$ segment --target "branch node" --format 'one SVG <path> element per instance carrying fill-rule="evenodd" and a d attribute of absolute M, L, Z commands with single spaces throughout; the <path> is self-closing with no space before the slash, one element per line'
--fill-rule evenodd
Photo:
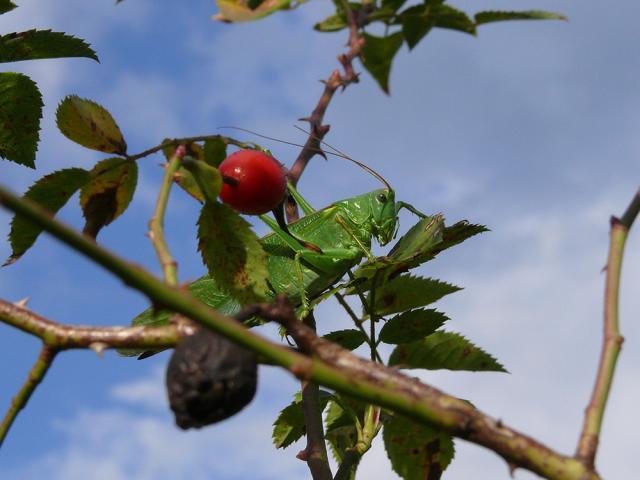
<path fill-rule="evenodd" d="M 108 348 L 108 344 L 107 344 L 103 342 L 94 342 L 89 345 L 89 348 L 95 352 L 98 356 L 98 357 L 103 358 L 104 351 Z"/>

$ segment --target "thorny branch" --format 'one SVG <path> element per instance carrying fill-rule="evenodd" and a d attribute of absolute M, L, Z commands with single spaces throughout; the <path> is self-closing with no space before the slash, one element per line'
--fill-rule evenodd
<path fill-rule="evenodd" d="M 186 291 L 166 284 L 141 268 L 123 260 L 85 236 L 51 217 L 49 213 L 33 202 L 19 197 L 0 186 L 0 205 L 27 219 L 114 274 L 128 285 L 146 295 L 152 303 L 182 315 L 258 354 L 288 370 L 298 378 L 310 380 L 339 392 L 388 409 L 490 449 L 502 456 L 514 468 L 525 468 L 551 480 L 600 480 L 598 473 L 578 459 L 560 454 L 479 411 L 466 401 L 450 396 L 394 369 L 356 357 L 346 350 L 319 337 L 301 322 L 296 321 L 291 308 L 281 297 L 275 305 L 260 305 L 260 313 L 267 317 L 280 318 L 305 355 L 269 341 L 248 330 L 235 320 L 225 316 L 195 299 Z"/>
<path fill-rule="evenodd" d="M 359 33 L 360 28 L 365 22 L 366 17 L 365 9 L 361 9 L 356 17 L 350 6 L 346 5 L 347 18 L 349 26 L 348 51 L 339 55 L 338 58 L 343 70 L 342 74 L 337 68 L 332 72 L 327 79 L 323 81 L 324 88 L 316 106 L 309 116 L 301 119 L 310 123 L 310 133 L 302 149 L 289 172 L 289 178 L 292 184 L 296 186 L 308 163 L 316 154 L 322 152 L 321 142 L 330 129 L 330 125 L 323 124 L 324 115 L 336 91 L 340 88 L 344 89 L 352 83 L 357 83 L 359 78 L 353 67 L 353 60 L 360 56 L 364 43 L 364 39 Z M 293 199 L 289 198 L 286 208 L 289 223 L 299 218 L 298 210 Z"/>
<path fill-rule="evenodd" d="M 600 360 L 595 382 L 591 397 L 585 412 L 584 422 L 576 453 L 576 457 L 592 468 L 594 465 L 604 413 L 609 395 L 618 358 L 624 339 L 620 332 L 618 309 L 621 271 L 625 245 L 628 233 L 640 210 L 640 190 L 634 196 L 623 216 L 619 219 L 615 217 L 611 218 L 609 254 L 606 269 L 604 309 L 604 332 Z"/>

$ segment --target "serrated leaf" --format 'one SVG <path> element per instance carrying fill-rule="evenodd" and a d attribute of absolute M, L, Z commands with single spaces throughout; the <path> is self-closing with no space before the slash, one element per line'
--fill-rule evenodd
<path fill-rule="evenodd" d="M 435 279 L 418 277 L 408 275 L 404 275 L 378 287 L 376 291 L 375 302 L 375 310 L 380 315 L 386 315 L 392 313 L 396 313 L 411 309 L 428 305 L 438 300 L 444 296 L 455 292 L 461 290 L 461 288 Z"/>
<path fill-rule="evenodd" d="M 478 25 L 501 21 L 522 20 L 567 20 L 566 16 L 557 13 L 539 10 L 530 10 L 526 11 L 486 11 L 478 12 L 475 16 L 475 23 Z"/>
<path fill-rule="evenodd" d="M 392 62 L 395 55 L 403 44 L 403 36 L 402 32 L 397 32 L 391 35 L 383 37 L 378 37 L 364 33 L 365 44 L 362 50 L 361 59 L 364 66 L 378 83 L 385 93 L 389 94 L 389 78 Z"/>
<path fill-rule="evenodd" d="M 101 229 L 108 225 L 125 211 L 131 201 L 137 185 L 138 169 L 136 162 L 116 157 L 100 161 L 91 171 L 91 180 L 81 189 L 80 203 L 86 222 L 83 230 L 85 234 L 95 238 Z"/>
<path fill-rule="evenodd" d="M 217 285 L 237 298 L 240 302 L 245 304 L 263 301 L 269 290 L 267 282 L 268 275 L 266 254 L 259 243 L 259 239 L 251 229 L 249 224 L 243 219 L 229 206 L 218 203 L 206 202 L 202 209 L 198 222 L 198 230 L 199 248 L 204 262 Z"/>
<path fill-rule="evenodd" d="M 56 114 L 58 128 L 67 138 L 87 148 L 107 153 L 126 154 L 127 145 L 118 126 L 111 115 L 105 108 L 93 101 L 81 98 L 75 95 L 70 95 L 65 98 L 58 107 Z"/>
<path fill-rule="evenodd" d="M 325 420 L 326 427 L 325 436 L 333 456 L 338 464 L 342 463 L 347 451 L 351 449 L 356 445 L 358 438 L 358 434 L 354 417 L 344 409 L 342 405 L 335 400 L 330 400 Z M 354 479 L 357 466 L 356 464 L 348 476 L 350 480 Z"/>
<path fill-rule="evenodd" d="M 197 160 L 191 157 L 185 156 L 182 161 L 182 165 L 191 174 L 192 178 L 196 183 L 201 194 L 209 203 L 216 203 L 217 199 L 222 187 L 222 177 L 217 168 L 211 166 L 203 161 Z"/>
<path fill-rule="evenodd" d="M 19 73 L 1 72 L 0 77 L 0 157 L 35 169 L 35 158 L 39 136 L 40 122 L 43 104 L 41 95 L 35 83 L 28 77 Z"/>
<path fill-rule="evenodd" d="M 391 249 L 388 256 L 375 258 L 362 264 L 355 272 L 355 279 L 372 279 L 377 273 L 378 277 L 378 284 L 384 284 L 399 274 L 416 267 L 433 257 L 432 250 L 443 241 L 444 218 L 440 214 L 432 217 L 421 218 Z M 370 289 L 370 282 L 360 284 L 360 288 L 366 290 Z"/>
<path fill-rule="evenodd" d="M 0 36 L 0 63 L 40 59 L 75 57 L 85 57 L 98 61 L 97 53 L 83 40 L 60 32 L 54 32 L 50 30 L 32 30 Z"/>
<path fill-rule="evenodd" d="M 471 20 L 465 12 L 443 4 L 434 7 L 432 11 L 434 26 L 439 28 L 450 29 L 473 35 L 476 35 L 476 26 L 475 22 Z"/>
<path fill-rule="evenodd" d="M 291 0 L 264 0 L 258 6 L 251 5 L 249 1 L 243 0 L 216 0 L 216 4 L 220 12 L 212 19 L 227 22 L 233 22 L 237 23 L 257 20 L 273 13 L 278 10 L 289 9 L 291 6 Z"/>
<path fill-rule="evenodd" d="M 387 455 L 391 462 L 393 470 L 404 480 L 439 480 L 443 472 L 453 459 L 455 452 L 452 436 L 433 428 L 398 415 L 395 415 L 384 423 L 383 430 L 383 438 Z"/>
<path fill-rule="evenodd" d="M 435 25 L 435 19 L 432 13 L 432 6 L 427 4 L 420 4 L 408 8 L 401 13 L 399 17 L 402 27 L 403 34 L 409 49 L 413 49 L 419 42 Z"/>
<path fill-rule="evenodd" d="M 89 180 L 89 172 L 79 168 L 70 168 L 57 171 L 43 177 L 34 183 L 25 193 L 24 198 L 31 200 L 47 210 L 53 215 L 64 206 L 71 196 Z M 35 242 L 42 231 L 41 227 L 16 214 L 11 223 L 11 229 L 9 235 L 9 239 L 12 249 L 12 253 L 5 265 L 11 264 L 18 260 Z"/>
<path fill-rule="evenodd" d="M 419 309 L 407 311 L 395 316 L 386 322 L 380 331 L 379 336 L 380 341 L 389 344 L 399 344 L 413 342 L 417 338 L 423 338 L 433 333 L 445 323 L 449 318 L 439 311 L 432 309 Z"/>
<path fill-rule="evenodd" d="M 461 243 L 469 238 L 478 234 L 490 231 L 485 225 L 472 224 L 465 220 L 463 220 L 449 227 L 445 227 L 442 236 L 442 240 L 439 244 L 435 245 L 431 252 L 434 256 L 444 250 Z"/>
<path fill-rule="evenodd" d="M 16 8 L 17 7 L 14 3 L 9 0 L 0 0 L 0 14 L 3 14 L 8 12 Z"/>
<path fill-rule="evenodd" d="M 473 344 L 463 336 L 455 332 L 438 331 L 421 340 L 396 346 L 389 359 L 389 366 L 395 366 L 412 369 L 417 368 L 433 370 L 440 369 L 475 371 L 491 371 L 506 372 L 505 368 L 491 355 Z"/>
<path fill-rule="evenodd" d="M 366 339 L 365 335 L 360 330 L 350 329 L 346 329 L 342 330 L 334 331 L 322 336 L 326 339 L 339 345 L 348 350 L 354 350 L 364 343 Z"/>
<path fill-rule="evenodd" d="M 286 448 L 299 439 L 306 433 L 300 393 L 299 391 L 294 401 L 282 410 L 273 424 L 272 439 L 276 448 Z M 328 402 L 333 396 L 331 393 L 320 390 L 319 395 L 320 411 L 324 410 Z"/>
<path fill-rule="evenodd" d="M 205 140 L 203 152 L 204 156 L 203 160 L 208 164 L 212 166 L 217 168 L 227 156 L 227 145 L 225 141 L 220 137 L 216 137 L 216 138 Z"/>

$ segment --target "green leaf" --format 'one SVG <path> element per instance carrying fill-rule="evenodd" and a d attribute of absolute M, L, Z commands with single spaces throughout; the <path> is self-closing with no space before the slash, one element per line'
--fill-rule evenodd
<path fill-rule="evenodd" d="M 16 8 L 17 7 L 14 3 L 9 0 L 0 0 L 0 14 L 3 14 L 8 12 Z"/>
<path fill-rule="evenodd" d="M 475 16 L 475 21 L 476 25 L 485 24 L 494 22 L 516 20 L 567 20 L 566 16 L 557 13 L 539 10 L 529 10 L 527 11 L 486 11 L 478 12 Z"/>
<path fill-rule="evenodd" d="M 390 251 L 388 256 L 380 257 L 368 261 L 359 266 L 354 274 L 356 281 L 350 285 L 357 285 L 361 292 L 371 289 L 373 276 L 377 275 L 377 284 L 381 285 L 387 283 L 401 273 L 418 266 L 434 257 L 433 252 L 443 240 L 444 220 L 441 214 L 431 217 L 422 218 L 398 241 Z M 349 293 L 353 293 L 356 288 L 350 288 Z"/>
<path fill-rule="evenodd" d="M 103 227 L 108 225 L 125 211 L 131 201 L 137 185 L 138 169 L 136 162 L 116 157 L 100 161 L 91 171 L 91 180 L 81 189 L 80 202 L 86 222 L 83 231 L 87 235 L 95 238 Z"/>
<path fill-rule="evenodd" d="M 432 13 L 432 5 L 421 4 L 413 6 L 403 11 L 399 16 L 402 26 L 402 31 L 409 49 L 413 49 L 419 42 L 433 27 L 435 23 L 435 19 Z"/>
<path fill-rule="evenodd" d="M 469 341 L 463 336 L 455 332 L 438 331 L 421 340 L 396 346 L 389 359 L 389 366 L 395 366 L 412 369 L 417 368 L 433 370 L 440 369 L 475 371 L 491 371 L 506 372 L 505 368 L 492 356 Z"/>
<path fill-rule="evenodd" d="M 347 451 L 355 447 L 358 439 L 358 433 L 353 414 L 345 409 L 343 405 L 334 399 L 330 401 L 325 420 L 326 427 L 325 436 L 335 460 L 338 464 L 342 463 Z M 357 466 L 356 464 L 350 473 L 349 480 L 355 479 L 355 474 Z"/>
<path fill-rule="evenodd" d="M 220 137 L 215 138 L 204 141 L 204 161 L 208 164 L 212 166 L 217 168 L 227 156 L 227 143 Z"/>
<path fill-rule="evenodd" d="M 428 305 L 438 300 L 444 296 L 455 292 L 462 289 L 448 283 L 429 278 L 416 277 L 408 275 L 403 275 L 381 286 L 376 290 L 375 307 L 376 312 L 380 315 L 385 315 L 404 311 L 410 309 Z"/>
<path fill-rule="evenodd" d="M 379 336 L 380 341 L 390 344 L 399 344 L 413 342 L 417 338 L 423 338 L 433 333 L 445 323 L 449 318 L 439 311 L 432 309 L 418 309 L 404 312 L 395 316 L 386 322 L 380 331 Z"/>
<path fill-rule="evenodd" d="M 451 247 L 461 243 L 469 238 L 478 234 L 490 231 L 488 228 L 483 225 L 471 224 L 468 221 L 464 220 L 444 229 L 442 236 L 442 240 L 439 244 L 435 245 L 431 252 L 433 256 Z"/>
<path fill-rule="evenodd" d="M 403 44 L 403 36 L 402 32 L 397 32 L 393 34 L 385 37 L 378 37 L 364 33 L 365 44 L 363 48 L 361 57 L 363 65 L 378 83 L 385 93 L 389 94 L 389 77 L 392 61 L 395 55 Z"/>
<path fill-rule="evenodd" d="M 259 243 L 259 239 L 251 229 L 249 224 L 243 219 L 229 206 L 218 203 L 206 202 L 202 209 L 198 224 L 199 249 L 210 274 L 221 288 L 235 297 L 243 304 L 263 301 L 269 290 L 267 282 L 268 275 L 266 254 Z"/>
<path fill-rule="evenodd" d="M 183 159 L 182 164 L 186 170 L 190 173 L 193 179 L 196 183 L 203 197 L 210 203 L 216 203 L 217 199 L 222 187 L 222 177 L 217 168 L 211 166 L 203 161 L 197 160 L 191 157 L 185 156 Z"/>
<path fill-rule="evenodd" d="M 259 5 L 252 9 L 247 0 L 216 0 L 216 4 L 220 12 L 212 18 L 224 22 L 233 22 L 237 23 L 257 20 L 273 13 L 277 11 L 291 8 L 291 0 L 264 0 Z"/>
<path fill-rule="evenodd" d="M 383 438 L 386 450 L 394 471 L 405 480 L 439 480 L 443 472 L 453 459 L 455 452 L 454 443 L 451 436 L 433 428 L 397 415 L 395 415 L 384 423 L 383 430 Z"/>
<path fill-rule="evenodd" d="M 55 32 L 48 30 L 33 30 L 7 34 L 0 37 L 0 63 L 40 59 L 72 57 L 84 57 L 99 61 L 96 53 L 84 40 L 59 32 Z"/>
<path fill-rule="evenodd" d="M 366 341 L 366 337 L 361 331 L 353 329 L 345 329 L 331 332 L 323 336 L 326 339 L 339 345 L 348 350 L 354 350 L 364 343 Z"/>
<path fill-rule="evenodd" d="M 299 439 L 306 433 L 300 393 L 298 392 L 294 401 L 282 410 L 273 425 L 272 439 L 276 448 L 286 448 Z M 331 393 L 321 390 L 319 394 L 320 410 L 324 410 L 328 402 L 333 396 Z"/>
<path fill-rule="evenodd" d="M 450 29 L 473 35 L 476 35 L 476 24 L 468 16 L 465 12 L 443 4 L 433 8 L 432 12 L 434 21 L 434 26 L 439 28 Z"/>
<path fill-rule="evenodd" d="M 36 85 L 29 77 L 19 73 L 1 72 L 0 77 L 0 157 L 35 169 L 35 158 L 39 136 L 40 122 L 43 104 L 41 95 Z"/>
<path fill-rule="evenodd" d="M 107 153 L 126 154 L 127 145 L 118 126 L 109 112 L 102 106 L 90 100 L 83 99 L 75 95 L 70 95 L 65 98 L 58 107 L 56 114 L 58 128 L 69 139 L 87 148 Z"/>
<path fill-rule="evenodd" d="M 41 178 L 32 185 L 25 194 L 24 198 L 31 200 L 47 210 L 53 215 L 64 206 L 71 196 L 89 180 L 89 172 L 79 168 L 69 168 L 54 172 Z M 42 231 L 41 227 L 16 214 L 11 223 L 11 228 L 9 239 L 12 249 L 12 253 L 5 265 L 11 264 L 18 260 L 35 242 Z"/>
<path fill-rule="evenodd" d="M 314 27 L 315 30 L 323 32 L 334 32 L 339 31 L 347 27 L 347 22 L 343 15 L 331 15 L 322 21 L 315 24 Z"/>
<path fill-rule="evenodd" d="M 175 183 L 188 194 L 200 202 L 203 203 L 205 199 L 204 196 L 191 172 L 182 165 L 180 165 L 174 176 Z M 205 156 L 204 150 L 199 144 L 193 143 L 186 146 L 188 154 L 204 162 Z M 169 144 L 162 149 L 165 158 L 169 161 L 173 155 L 177 147 L 170 139 L 164 139 L 163 142 Z"/>

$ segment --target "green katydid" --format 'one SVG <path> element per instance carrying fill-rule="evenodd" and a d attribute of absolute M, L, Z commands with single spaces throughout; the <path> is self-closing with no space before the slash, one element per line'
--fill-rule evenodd
<path fill-rule="evenodd" d="M 390 242 L 397 230 L 399 209 L 405 208 L 420 216 L 425 216 L 407 203 L 396 202 L 394 191 L 384 178 L 368 167 L 339 152 L 339 156 L 344 157 L 357 164 L 383 182 L 384 188 L 339 201 L 316 212 L 303 197 L 290 185 L 288 190 L 306 216 L 288 225 L 288 231 L 283 230 L 276 221 L 265 215 L 260 217 L 274 232 L 259 240 L 266 253 L 272 295 L 284 293 L 296 304 L 303 306 L 302 312 L 307 310 L 309 298 L 314 299 L 332 287 L 352 268 L 359 264 L 363 258 L 373 259 L 370 249 L 373 237 L 382 247 Z M 206 275 L 190 284 L 188 289 L 198 299 L 228 316 L 238 312 L 242 306 L 239 301 L 220 288 L 210 276 Z M 169 314 L 148 309 L 133 320 L 135 325 L 163 324 L 169 320 Z M 310 245 L 318 248 L 306 248 Z"/>

